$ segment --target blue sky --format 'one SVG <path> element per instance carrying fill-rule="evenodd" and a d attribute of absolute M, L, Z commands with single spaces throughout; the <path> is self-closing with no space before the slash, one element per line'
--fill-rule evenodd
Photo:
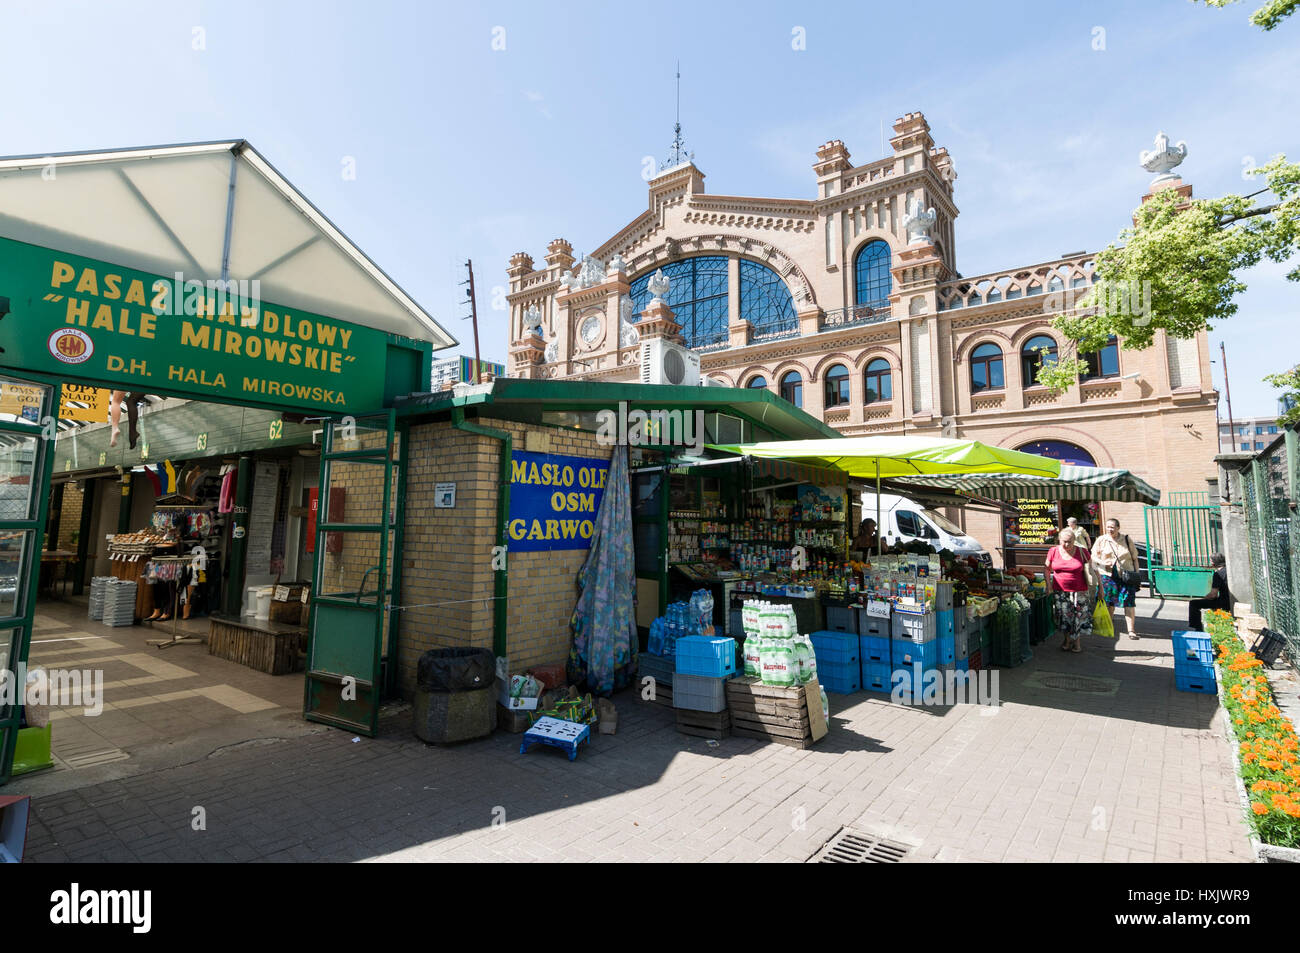
<path fill-rule="evenodd" d="M 1254 190 L 1241 171 L 1280 152 L 1300 157 L 1295 98 L 1300 76 L 1300 16 L 1267 34 L 1246 22 L 1258 0 L 1219 10 L 1182 0 L 1117 3 L 830 3 L 758 2 L 554 3 L 244 2 L 83 2 L 8 0 L 0 8 L 6 93 L 0 100 L 0 154 L 27 154 L 240 137 L 247 139 L 473 352 L 469 323 L 460 321 L 465 258 L 475 260 L 484 358 L 504 360 L 508 333 L 499 295 L 509 254 L 524 249 L 540 261 L 549 239 L 564 235 L 582 252 L 599 244 L 645 208 L 644 156 L 664 157 L 672 134 L 674 60 L 683 62 L 683 132 L 712 193 L 812 198 L 814 150 L 827 139 L 842 138 L 858 163 L 881 156 L 881 124 L 920 108 L 957 166 L 957 267 L 969 275 L 1100 248 L 1115 237 L 1151 178 L 1136 162 L 1159 128 L 1190 146 L 1183 177 L 1203 196 Z M 1213 350 L 1227 340 L 1235 416 L 1273 413 L 1274 393 L 1259 377 L 1293 363 L 1297 287 L 1282 280 L 1286 266 L 1267 264 L 1251 271 L 1238 315 L 1210 333 Z M 807 49 L 791 48 L 796 27 L 803 28 Z M 342 176 L 345 157 L 355 158 L 356 179 Z"/>

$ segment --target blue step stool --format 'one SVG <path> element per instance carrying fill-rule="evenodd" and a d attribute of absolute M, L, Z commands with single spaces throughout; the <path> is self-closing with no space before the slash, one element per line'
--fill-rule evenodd
<path fill-rule="evenodd" d="M 567 752 L 570 761 L 574 761 L 577 756 L 579 743 L 585 742 L 590 743 L 590 726 L 546 716 L 541 718 L 524 733 L 520 748 L 520 754 L 526 753 L 531 746 L 535 744 L 557 747 Z"/>

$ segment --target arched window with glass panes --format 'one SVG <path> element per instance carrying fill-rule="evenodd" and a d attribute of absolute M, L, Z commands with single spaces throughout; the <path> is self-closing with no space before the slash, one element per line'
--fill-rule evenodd
<path fill-rule="evenodd" d="M 975 348 L 971 356 L 970 377 L 972 394 L 987 390 L 1001 390 L 1004 386 L 1003 352 L 996 344 L 984 343 Z"/>
<path fill-rule="evenodd" d="M 751 378 L 748 382 L 746 386 L 753 389 L 766 389 L 768 385 L 766 378 L 760 374 Z"/>
<path fill-rule="evenodd" d="M 1085 353 L 1084 359 L 1088 366 L 1083 378 L 1085 380 L 1118 377 L 1120 373 L 1119 364 L 1119 351 L 1117 337 L 1111 335 L 1105 346 L 1099 350 Z"/>
<path fill-rule="evenodd" d="M 850 401 L 850 377 L 848 369 L 843 364 L 835 364 L 826 373 L 824 377 L 824 407 L 829 408 L 848 405 Z"/>
<path fill-rule="evenodd" d="M 791 371 L 782 376 L 780 383 L 780 396 L 796 407 L 802 408 L 802 395 L 803 385 L 801 373 L 795 371 Z"/>
<path fill-rule="evenodd" d="M 688 346 L 694 348 L 708 348 L 726 345 L 729 340 L 728 329 L 729 307 L 728 284 L 729 258 L 725 256 L 693 256 L 661 266 L 671 285 L 665 301 L 672 310 Z M 774 270 L 757 262 L 739 259 L 739 314 L 752 324 L 755 338 L 773 338 L 797 333 L 798 325 L 793 299 L 785 282 Z M 635 315 L 639 316 L 653 298 L 647 284 L 657 269 L 653 269 L 632 280 L 629 291 Z"/>
<path fill-rule="evenodd" d="M 1048 335 L 1040 334 L 1032 337 L 1023 344 L 1021 352 L 1022 387 L 1038 386 L 1037 377 L 1039 370 L 1044 366 L 1055 364 L 1058 358 L 1058 351 L 1055 339 Z"/>
<path fill-rule="evenodd" d="M 889 246 L 885 241 L 877 240 L 864 245 L 857 253 L 854 260 L 855 290 L 855 304 L 860 307 L 866 306 L 875 309 L 888 308 L 892 284 L 890 269 L 891 256 Z"/>
<path fill-rule="evenodd" d="M 864 403 L 872 403 L 892 400 L 892 377 L 890 363 L 885 358 L 877 358 L 868 362 L 864 372 Z"/>

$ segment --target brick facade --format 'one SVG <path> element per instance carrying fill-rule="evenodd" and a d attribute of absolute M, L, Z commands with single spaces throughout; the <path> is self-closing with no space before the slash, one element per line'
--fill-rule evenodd
<path fill-rule="evenodd" d="M 968 277 L 956 270 L 954 165 L 946 149 L 935 146 L 925 116 L 911 112 L 895 122 L 891 156 L 855 167 L 843 142 L 832 140 L 817 150 L 815 199 L 776 199 L 706 194 L 703 173 L 688 162 L 650 180 L 648 208 L 580 263 L 565 239 L 551 241 L 541 268 L 523 251 L 510 259 L 511 373 L 526 378 L 625 381 L 638 379 L 638 327 L 646 338 L 649 309 L 626 327 L 621 322 L 631 287 L 641 278 L 697 255 L 727 259 L 726 338 L 699 347 L 702 375 L 734 387 L 762 386 L 777 393 L 786 374 L 800 375 L 803 410 L 848 435 L 916 435 L 972 438 L 1015 449 L 1040 440 L 1068 441 L 1089 454 L 1098 466 L 1127 468 L 1164 492 L 1205 489 L 1217 450 L 1216 405 L 1206 334 L 1175 341 L 1158 330 L 1152 347 L 1140 352 L 1119 347 L 1114 366 L 1056 396 L 1022 376 L 1022 356 L 1032 337 L 1047 334 L 1064 357 L 1075 357 L 1072 347 L 1049 323 L 1093 285 L 1093 255 L 1081 252 L 1045 262 Z M 757 263 L 780 277 L 796 317 L 780 333 L 761 333 L 741 307 L 740 263 Z M 863 248 L 887 246 L 887 300 L 859 301 L 857 269 L 869 274 Z M 988 343 L 1001 349 L 1003 386 L 975 389 L 971 353 Z M 970 527 L 994 556 L 1003 539 L 997 520 L 970 515 Z M 892 393 L 882 400 L 867 391 L 866 368 L 882 359 L 888 365 Z M 847 371 L 848 400 L 827 402 L 827 374 L 840 367 Z M 1102 512 L 1140 530 L 1141 507 L 1107 504 Z"/>

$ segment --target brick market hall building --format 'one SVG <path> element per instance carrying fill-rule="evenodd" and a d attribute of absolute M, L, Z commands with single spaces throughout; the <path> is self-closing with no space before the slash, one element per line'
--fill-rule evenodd
<path fill-rule="evenodd" d="M 1217 448 L 1216 405 L 1206 334 L 1182 341 L 1157 332 L 1153 347 L 1133 352 L 1116 342 L 1089 356 L 1090 372 L 1059 396 L 1032 380 L 1045 353 L 1073 354 L 1050 323 L 1054 313 L 1093 283 L 1093 255 L 1084 253 L 968 277 L 956 268 L 954 164 L 945 147 L 935 147 L 926 118 L 917 111 L 895 121 L 889 157 L 855 166 L 845 143 L 834 139 L 816 150 L 814 198 L 735 197 L 705 192 L 703 172 L 685 160 L 649 180 L 647 208 L 579 263 L 564 238 L 550 242 L 541 268 L 523 251 L 510 259 L 510 376 L 622 382 L 639 379 L 641 344 L 660 336 L 680 341 L 700 355 L 702 375 L 731 387 L 770 389 L 849 436 L 910 434 L 959 437 L 1052 455 L 1067 462 L 1129 469 L 1164 492 L 1205 491 Z M 1055 517 L 1075 515 L 1094 532 L 1111 515 L 1139 539 L 1143 518 L 1140 504 L 1062 504 Z M 1150 187 L 1192 190 L 1170 171 L 1187 150 L 1168 146 L 1163 133 L 1143 164 L 1160 174 Z M 997 558 L 1013 527 L 995 514 L 970 511 L 965 526 Z M 656 301 L 650 282 L 661 271 L 670 288 Z"/>

